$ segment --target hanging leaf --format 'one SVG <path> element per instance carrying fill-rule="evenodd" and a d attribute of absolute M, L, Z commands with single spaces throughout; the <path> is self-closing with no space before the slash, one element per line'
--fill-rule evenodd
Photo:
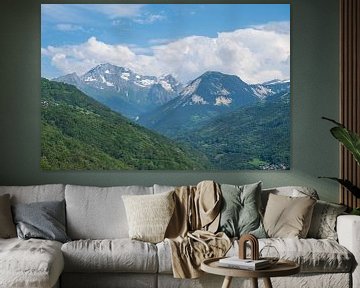
<path fill-rule="evenodd" d="M 330 130 L 333 136 L 345 146 L 352 154 L 359 165 L 360 165 L 360 136 L 354 132 L 348 130 L 345 126 L 340 123 L 339 123 L 334 120 L 325 117 L 321 117 L 324 119 L 332 122 L 336 124 L 337 126 L 338 127 L 334 127 Z"/>
<path fill-rule="evenodd" d="M 335 127 L 330 130 L 333 136 L 343 144 L 353 155 L 356 161 L 360 164 L 360 136 L 355 133 L 346 129 L 346 128 L 339 127 Z"/>
<path fill-rule="evenodd" d="M 334 177 L 317 177 L 320 178 L 324 178 L 333 180 L 338 182 L 339 183 L 351 192 L 356 198 L 360 198 L 360 188 L 354 185 L 351 181 Z"/>

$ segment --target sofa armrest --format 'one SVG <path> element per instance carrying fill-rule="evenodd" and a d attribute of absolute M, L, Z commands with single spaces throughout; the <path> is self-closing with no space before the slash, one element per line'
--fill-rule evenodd
<path fill-rule="evenodd" d="M 337 217 L 337 231 L 339 244 L 345 247 L 354 255 L 355 259 L 355 263 L 352 275 L 353 287 L 360 287 L 360 227 L 360 216 L 352 215 L 342 215 Z"/>

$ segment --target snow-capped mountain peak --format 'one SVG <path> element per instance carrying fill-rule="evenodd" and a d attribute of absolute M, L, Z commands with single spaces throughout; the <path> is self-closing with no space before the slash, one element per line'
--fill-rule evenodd
<path fill-rule="evenodd" d="M 54 79 L 56 81 L 74 85 L 85 93 L 121 113 L 128 115 L 130 110 L 141 111 L 148 109 L 152 109 L 169 101 L 178 96 L 182 88 L 182 84 L 175 79 L 172 75 L 164 75 L 160 77 L 139 74 L 126 67 L 122 67 L 107 63 L 97 65 L 81 76 L 74 74 L 67 75 Z M 120 104 L 124 100 L 126 105 Z M 130 115 L 135 117 L 138 115 Z M 131 109 L 127 106 L 129 104 Z"/>
<path fill-rule="evenodd" d="M 203 105 L 222 106 L 241 105 L 245 103 L 250 103 L 257 100 L 248 85 L 237 76 L 225 74 L 215 71 L 207 71 L 199 77 L 192 81 L 184 88 L 180 94 L 182 103 L 181 106 L 192 105 L 196 104 L 199 105 Z"/>
<path fill-rule="evenodd" d="M 285 79 L 281 80 L 279 79 L 275 79 L 273 80 L 267 81 L 260 84 L 255 84 L 251 85 L 251 88 L 254 93 L 258 98 L 262 100 L 272 95 L 278 94 L 278 93 L 290 90 L 290 81 L 289 79 Z"/>

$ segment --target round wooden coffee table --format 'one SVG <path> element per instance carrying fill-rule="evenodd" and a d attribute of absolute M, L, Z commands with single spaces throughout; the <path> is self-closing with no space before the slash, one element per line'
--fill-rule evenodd
<path fill-rule="evenodd" d="M 300 271 L 300 266 L 294 262 L 286 260 L 280 260 L 269 268 L 258 270 L 248 270 L 232 268 L 225 267 L 219 266 L 218 260 L 222 258 L 212 258 L 203 261 L 201 265 L 201 270 L 211 274 L 221 275 L 225 277 L 222 288 L 229 288 L 233 277 L 252 278 L 253 288 L 258 288 L 258 278 L 263 278 L 264 282 L 266 288 L 272 288 L 270 277 L 274 277 L 287 276 L 299 273 Z"/>

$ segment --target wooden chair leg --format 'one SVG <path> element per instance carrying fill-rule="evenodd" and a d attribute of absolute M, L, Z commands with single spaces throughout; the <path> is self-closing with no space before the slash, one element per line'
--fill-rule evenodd
<path fill-rule="evenodd" d="M 266 277 L 267 278 L 263 278 L 265 286 L 265 288 L 273 288 L 270 278 Z"/>
<path fill-rule="evenodd" d="M 253 288 L 258 288 L 258 278 L 251 278 L 252 282 L 252 284 Z"/>
<path fill-rule="evenodd" d="M 231 283 L 232 281 L 232 277 L 230 276 L 225 276 L 222 286 L 222 288 L 230 288 Z"/>

